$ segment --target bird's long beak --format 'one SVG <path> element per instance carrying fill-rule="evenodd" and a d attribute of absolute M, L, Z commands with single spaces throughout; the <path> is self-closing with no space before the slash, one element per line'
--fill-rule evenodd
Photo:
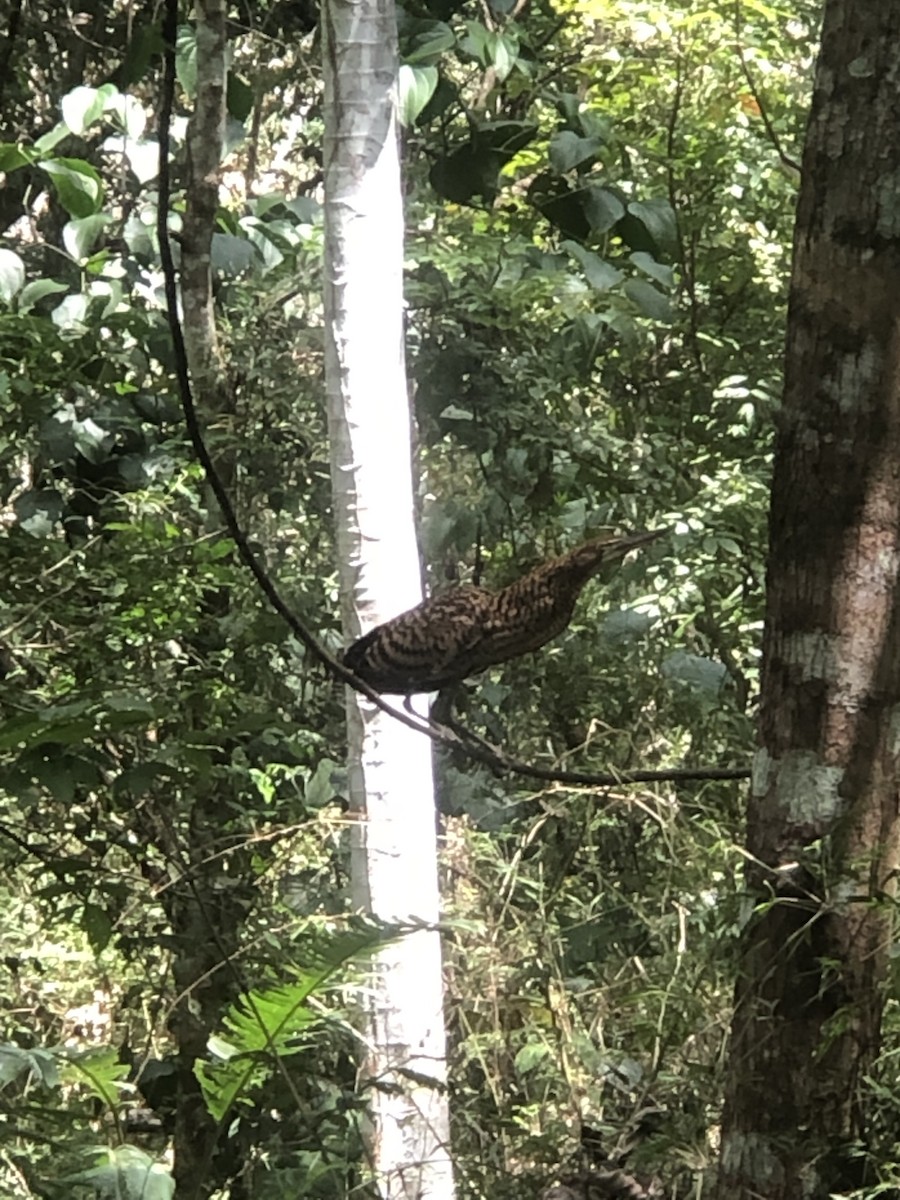
<path fill-rule="evenodd" d="M 616 544 L 611 547 L 612 554 L 623 555 L 632 549 L 651 542 L 671 532 L 671 527 L 661 529 L 636 532 L 628 535 L 624 535 L 619 539 L 613 539 Z"/>

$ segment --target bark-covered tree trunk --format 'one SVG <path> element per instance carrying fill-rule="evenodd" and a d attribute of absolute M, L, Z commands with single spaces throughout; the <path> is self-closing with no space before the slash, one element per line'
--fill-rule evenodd
<path fill-rule="evenodd" d="M 322 13 L 325 84 L 325 221 L 326 381 L 344 627 L 349 639 L 422 598 L 414 525 L 409 415 L 403 344 L 403 217 L 396 116 L 398 65 L 394 0 L 327 0 Z M 371 983 L 364 996 L 367 1053 L 364 1069 L 373 1120 L 369 1148 L 379 1190 L 387 1198 L 450 1197 L 453 1183 L 449 1156 L 440 944 L 436 932 L 421 930 L 386 948 L 379 956 Z M 353 880 L 356 904 L 384 920 L 437 920 L 438 911 L 434 802 L 430 742 L 352 692 L 347 697 L 351 800 L 354 810 Z"/>
<path fill-rule="evenodd" d="M 173 1128 L 174 1174 L 177 1200 L 197 1200 L 212 1193 L 226 1178 L 237 1173 L 241 1164 L 233 1161 L 236 1143 L 222 1139 L 219 1124 L 206 1108 L 194 1067 L 206 1058 L 209 1037 L 236 990 L 233 972 L 222 968 L 236 950 L 246 914 L 246 897 L 221 883 L 225 865 L 221 855 L 223 796 L 215 786 L 198 781 L 191 792 L 188 841 L 183 851 L 186 878 L 163 894 L 163 903 L 172 926 L 173 944 L 172 972 L 178 999 L 168 1023 L 178 1051 L 175 1058 L 177 1094 Z M 231 390 L 223 367 L 216 326 L 212 293 L 211 244 L 219 200 L 219 175 L 224 134 L 227 67 L 226 6 L 223 0 L 201 0 L 196 4 L 197 72 L 194 108 L 188 127 L 188 169 L 181 247 L 180 291 L 183 309 L 183 333 L 195 404 L 207 420 L 221 421 L 231 410 Z M 207 593 L 203 601 L 211 613 L 226 613 L 230 598 L 224 589 Z M 217 453 L 216 467 L 226 484 L 231 481 L 233 455 Z M 221 521 L 212 491 L 207 484 L 208 525 L 216 528 Z M 208 714 L 197 712 L 197 728 L 203 728 Z M 199 657 L 206 651 L 202 644 L 193 647 Z"/>
<path fill-rule="evenodd" d="M 865 1078 L 878 1052 L 898 845 L 898 760 L 900 744 L 900 193 L 900 5 L 881 0 L 828 0 L 803 167 L 790 297 L 785 392 L 775 454 L 761 724 L 748 825 L 748 881 L 756 906 L 742 938 L 722 1142 L 720 1200 L 823 1198 L 858 1183 L 861 1158 L 850 1153 L 866 1136 Z"/>

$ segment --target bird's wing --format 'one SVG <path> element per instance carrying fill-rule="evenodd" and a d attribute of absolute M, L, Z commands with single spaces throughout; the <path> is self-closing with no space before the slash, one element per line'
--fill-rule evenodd
<path fill-rule="evenodd" d="M 408 651 L 411 657 L 428 664 L 431 673 L 437 676 L 453 666 L 460 656 L 470 654 L 484 638 L 486 624 L 493 596 L 488 590 L 473 586 L 464 586 L 426 601 L 417 608 L 389 623 L 393 641 Z"/>
<path fill-rule="evenodd" d="M 345 664 L 379 690 L 397 692 L 433 690 L 464 677 L 468 672 L 467 666 L 484 635 L 485 617 L 493 598 L 492 593 L 477 587 L 463 587 L 429 600 L 370 631 L 350 647 L 344 657 Z"/>

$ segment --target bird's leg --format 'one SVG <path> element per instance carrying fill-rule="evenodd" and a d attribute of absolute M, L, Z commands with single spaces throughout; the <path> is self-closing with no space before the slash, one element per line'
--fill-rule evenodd
<path fill-rule="evenodd" d="M 429 718 L 430 723 L 440 729 L 450 731 L 464 746 L 467 742 L 495 756 L 500 753 L 497 749 L 465 726 L 454 717 L 453 708 L 459 692 L 459 684 L 453 684 L 441 690 L 431 707 Z"/>
<path fill-rule="evenodd" d="M 458 689 L 458 685 L 451 685 L 440 690 L 431 706 L 428 720 L 433 724 L 444 727 L 452 728 L 452 712 Z"/>

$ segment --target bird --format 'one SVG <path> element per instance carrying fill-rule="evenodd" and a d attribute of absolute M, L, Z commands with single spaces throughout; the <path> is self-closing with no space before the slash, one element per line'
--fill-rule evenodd
<path fill-rule="evenodd" d="M 379 693 L 406 695 L 438 691 L 492 666 L 538 649 L 567 628 L 582 588 L 606 563 L 619 560 L 632 549 L 658 539 L 668 530 L 649 530 L 617 536 L 601 536 L 544 563 L 497 592 L 475 585 L 461 586 L 430 599 L 376 627 L 352 643 L 343 655 L 343 665 Z"/>

